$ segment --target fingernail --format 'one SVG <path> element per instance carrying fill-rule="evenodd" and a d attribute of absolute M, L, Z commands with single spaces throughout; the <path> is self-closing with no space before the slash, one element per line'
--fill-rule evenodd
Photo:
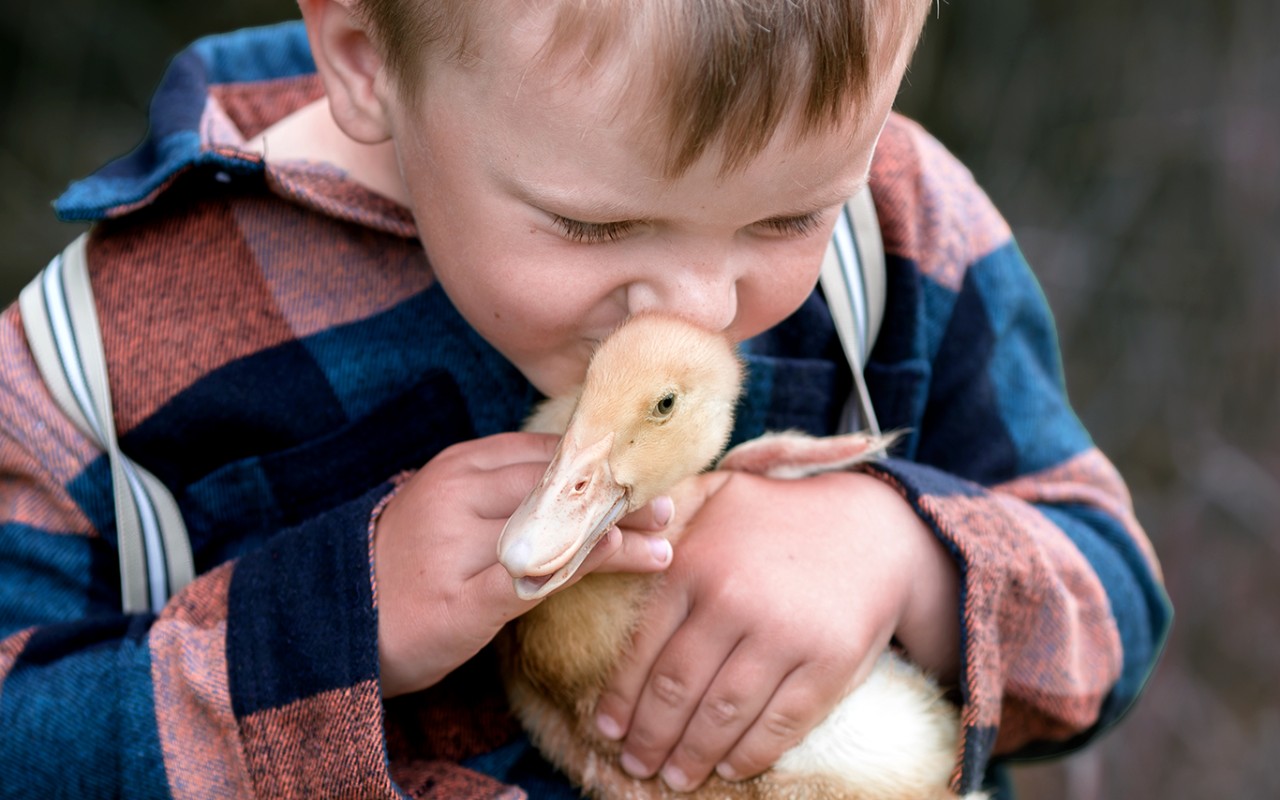
<path fill-rule="evenodd" d="M 665 527 L 670 521 L 674 514 L 674 503 L 671 497 L 663 495 L 658 497 L 651 501 L 653 519 L 656 524 L 661 527 Z"/>
<path fill-rule="evenodd" d="M 650 777 L 651 773 L 638 759 L 628 752 L 624 752 L 619 759 L 620 766 L 629 774 L 635 777 L 644 779 Z"/>
<path fill-rule="evenodd" d="M 721 778 L 727 781 L 737 781 L 737 774 L 727 762 L 722 762 L 716 766 L 715 771 Z"/>
<path fill-rule="evenodd" d="M 596 720 L 596 724 L 598 729 L 602 735 L 611 740 L 617 740 L 621 738 L 623 734 L 621 727 L 614 718 L 602 713 L 597 715 Z"/>
<path fill-rule="evenodd" d="M 662 769 L 661 774 L 663 781 L 671 788 L 677 791 L 686 791 L 690 788 L 688 779 L 684 772 L 673 765 L 668 764 Z"/>
<path fill-rule="evenodd" d="M 669 541 L 660 537 L 652 537 L 650 540 L 650 547 L 652 555 L 657 562 L 664 566 L 668 564 L 672 557 L 673 553 L 671 545 Z"/>

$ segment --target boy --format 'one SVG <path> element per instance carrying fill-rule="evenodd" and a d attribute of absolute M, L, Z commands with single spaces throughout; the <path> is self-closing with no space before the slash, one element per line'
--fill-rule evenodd
<path fill-rule="evenodd" d="M 742 341 L 751 374 L 737 439 L 785 426 L 830 433 L 850 384 L 815 277 L 840 204 L 870 180 L 890 257 L 887 319 L 866 374 L 885 426 L 909 430 L 902 456 L 872 470 L 790 482 L 709 475 L 623 522 L 582 570 L 668 571 L 661 597 L 597 712 L 601 732 L 624 741 L 623 768 L 686 791 L 715 771 L 732 780 L 763 771 L 861 678 L 891 639 L 957 691 L 966 730 L 952 786 L 965 792 L 993 779 L 992 756 L 1063 751 L 1117 718 L 1139 692 L 1169 620 L 1156 564 L 1119 481 L 1066 406 L 1047 311 L 1003 222 L 960 167 L 919 129 L 889 113 L 929 3 L 450 2 L 301 0 L 305 23 L 203 41 L 176 60 L 156 99 L 149 144 L 68 191 L 58 208 L 66 216 L 101 220 L 88 247 L 123 449 L 175 491 L 189 529 L 200 576 L 157 615 L 119 615 L 110 488 L 103 461 L 64 420 L 39 385 L 13 308 L 3 322 L 5 514 L 0 567 L 0 773 L 10 794 L 40 796 L 67 785 L 84 795 L 509 797 L 516 782 L 534 796 L 574 795 L 534 758 L 503 715 L 485 646 L 504 623 L 526 610 L 495 558 L 497 532 L 550 458 L 549 438 L 511 433 L 537 397 L 564 392 L 580 379 L 593 344 L 629 314 L 653 308 L 681 314 Z M 676 562 L 656 531 L 675 524 L 695 530 Z"/>

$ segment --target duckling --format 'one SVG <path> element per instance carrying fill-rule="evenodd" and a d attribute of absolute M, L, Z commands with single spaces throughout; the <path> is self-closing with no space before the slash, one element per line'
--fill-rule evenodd
<path fill-rule="evenodd" d="M 768 800 L 819 798 L 834 800 L 955 800 L 948 786 L 960 737 L 957 711 L 930 677 L 891 651 L 881 655 L 870 677 L 844 698 L 826 718 L 764 774 L 745 781 L 726 782 L 714 774 L 693 794 L 674 793 L 659 778 L 635 779 L 618 767 L 620 744 L 597 733 L 593 713 L 605 683 L 630 642 L 660 575 L 591 574 L 559 593 L 597 542 L 620 518 L 712 464 L 728 442 L 744 372 L 731 341 L 675 317 L 647 313 L 631 318 L 598 346 L 579 392 L 544 402 L 526 424 L 526 430 L 564 434 L 545 475 L 509 519 L 499 539 L 498 554 L 520 597 L 543 602 L 505 628 L 498 642 L 509 703 L 536 747 L 590 798 L 704 798 Z M 852 466 L 881 455 L 893 439 L 861 433 L 821 438 L 779 432 L 741 444 L 724 455 L 717 467 L 789 479 Z"/>

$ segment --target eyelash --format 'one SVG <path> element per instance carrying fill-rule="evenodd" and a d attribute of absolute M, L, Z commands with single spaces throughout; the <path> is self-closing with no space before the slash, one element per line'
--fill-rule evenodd
<path fill-rule="evenodd" d="M 819 227 L 821 219 L 820 213 L 811 213 L 798 216 L 775 218 L 764 220 L 761 224 L 779 233 L 798 238 L 803 238 Z"/>
<path fill-rule="evenodd" d="M 554 224 L 559 227 L 566 238 L 574 242 L 591 243 L 611 242 L 616 241 L 634 227 L 637 223 L 629 221 L 606 223 L 588 223 L 552 214 Z"/>
<path fill-rule="evenodd" d="M 561 231 L 566 238 L 575 242 L 592 244 L 617 241 L 634 228 L 638 223 L 634 221 L 627 221 L 604 223 L 590 223 L 552 214 L 553 222 Z M 815 213 L 792 217 L 782 217 L 763 220 L 760 224 L 780 234 L 801 238 L 813 232 L 820 224 L 820 215 Z"/>

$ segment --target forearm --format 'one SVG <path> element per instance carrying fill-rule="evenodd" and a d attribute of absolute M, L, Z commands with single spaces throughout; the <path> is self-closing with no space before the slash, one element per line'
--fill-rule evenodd
<path fill-rule="evenodd" d="M 228 583 L 226 635 L 227 690 L 241 739 L 245 764 L 256 791 L 263 794 L 340 794 L 376 797 L 397 794 L 387 772 L 381 697 L 378 681 L 377 626 L 369 543 L 371 513 L 385 486 L 280 534 L 238 561 Z M 334 766 L 317 771 L 317 762 Z"/>
<path fill-rule="evenodd" d="M 1137 537 L 1099 507 L 1030 503 L 1030 485 L 1040 486 L 1040 496 L 1060 495 L 1064 486 L 1047 473 L 1022 481 L 1019 493 L 986 490 L 935 470 L 904 462 L 888 462 L 883 473 L 898 484 L 947 548 L 955 553 L 961 568 L 962 677 L 959 686 L 976 728 L 989 755 L 1014 751 L 1032 742 L 1065 741 L 1116 717 L 1109 709 L 1132 701 L 1154 659 L 1167 624 L 1167 605 Z"/>
<path fill-rule="evenodd" d="M 924 669 L 944 685 L 953 685 L 959 673 L 960 661 L 960 590 L 959 567 L 952 551 L 910 503 L 899 485 L 882 475 L 876 476 L 855 473 L 852 478 L 876 510 L 876 520 L 861 520 L 860 524 L 873 524 L 881 536 L 893 537 L 909 552 L 904 562 L 909 566 L 903 578 L 907 583 L 906 598 L 894 635 L 912 662 Z"/>
<path fill-rule="evenodd" d="M 0 779 L 9 796 L 45 797 L 74 785 L 82 796 L 165 796 L 168 791 L 206 797 L 220 793 L 287 794 L 320 781 L 364 796 L 395 795 L 387 770 L 377 674 L 376 627 L 368 553 L 368 518 L 376 497 L 370 496 L 331 511 L 200 577 L 155 617 L 106 614 L 23 629 L 0 645 Z M 313 763 L 329 756 L 338 767 L 318 774 Z"/>
<path fill-rule="evenodd" d="M 166 782 L 152 692 L 151 665 L 146 641 L 130 635 L 131 626 L 145 630 L 147 619 L 119 617 L 112 619 L 50 625 L 18 634 L 0 645 L 0 651 L 10 652 L 8 663 L 0 656 L 0 782 L 7 798 L 45 798 L 73 790 L 80 797 L 164 797 Z"/>
<path fill-rule="evenodd" d="M 1110 463 L 1097 450 L 1088 450 L 1062 465 L 997 487 L 998 491 L 1031 504 L 1089 564 L 1091 572 L 1105 594 L 1110 617 L 1119 638 L 1120 658 L 1119 673 L 1101 707 L 1092 734 L 1115 723 L 1139 695 L 1158 659 L 1172 620 L 1172 607 L 1163 586 L 1159 564 L 1145 533 L 1134 518 L 1126 487 Z M 1040 702 L 1036 685 L 1013 687 L 1010 692 L 1016 707 L 1024 696 Z M 1022 748 L 1027 754 L 1052 752 L 1076 744 L 1072 740 L 1061 744 L 1047 743 Z"/>
<path fill-rule="evenodd" d="M 931 674 L 944 686 L 954 685 L 959 676 L 961 660 L 960 572 L 952 551 L 925 526 L 921 525 L 920 555 L 916 560 L 917 568 L 912 577 L 912 592 L 896 636 L 912 660 Z"/>

